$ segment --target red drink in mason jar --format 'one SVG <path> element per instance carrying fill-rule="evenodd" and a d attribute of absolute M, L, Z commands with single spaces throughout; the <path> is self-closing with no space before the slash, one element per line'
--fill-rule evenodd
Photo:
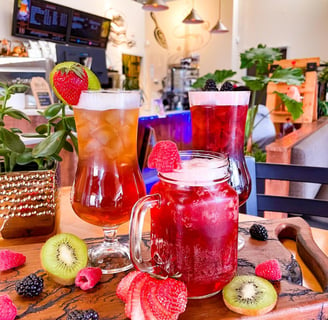
<path fill-rule="evenodd" d="M 244 156 L 244 147 L 245 127 L 250 91 L 191 91 L 189 93 L 192 127 L 192 141 L 193 149 L 200 150 L 208 150 L 227 154 L 230 162 L 231 176 L 231 182 L 239 196 L 239 201 L 241 206 L 247 199 L 251 189 L 250 178 L 246 166 Z"/>
<path fill-rule="evenodd" d="M 234 276 L 237 268 L 238 204 L 238 197 L 236 191 L 229 185 L 228 160 L 224 155 L 198 151 L 191 152 L 185 151 L 180 153 L 182 160 L 182 168 L 169 173 L 159 173 L 159 182 L 152 187 L 151 194 L 145 202 L 152 201 L 151 216 L 151 253 L 153 268 L 152 273 L 172 276 L 182 274 L 178 279 L 185 282 L 188 290 L 188 298 L 201 298 L 210 296 L 219 292 Z M 137 268 L 143 271 L 143 266 L 137 263 Z M 134 222 L 132 222 L 132 234 L 134 233 Z M 132 259 L 134 262 L 134 253 L 132 249 Z M 133 212 L 132 221 L 135 217 Z M 154 206 L 154 202 L 159 204 Z M 133 241 L 134 237 L 130 235 Z"/>

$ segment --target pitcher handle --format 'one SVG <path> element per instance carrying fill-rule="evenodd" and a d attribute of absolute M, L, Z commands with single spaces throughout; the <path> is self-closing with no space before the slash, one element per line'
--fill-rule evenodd
<path fill-rule="evenodd" d="M 141 250 L 142 233 L 145 215 L 148 209 L 160 206 L 161 198 L 160 194 L 152 194 L 141 198 L 136 202 L 132 209 L 131 217 L 130 222 L 130 231 L 129 229 L 130 237 L 130 256 L 131 260 L 134 265 L 138 270 L 152 274 L 154 269 L 152 263 L 149 261 L 144 260 Z"/>

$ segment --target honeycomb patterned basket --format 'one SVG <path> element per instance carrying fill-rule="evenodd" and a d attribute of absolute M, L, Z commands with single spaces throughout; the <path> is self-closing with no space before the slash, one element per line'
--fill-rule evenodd
<path fill-rule="evenodd" d="M 54 230 L 57 196 L 58 175 L 57 167 L 51 170 L 31 171 L 20 171 L 0 174 L 0 230 L 2 238 L 13 238 L 35 236 L 49 234 Z"/>

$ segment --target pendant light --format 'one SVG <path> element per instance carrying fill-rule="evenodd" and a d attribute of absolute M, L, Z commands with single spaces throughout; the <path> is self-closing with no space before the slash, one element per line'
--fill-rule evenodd
<path fill-rule="evenodd" d="M 228 30 L 226 26 L 221 22 L 221 0 L 219 0 L 219 18 L 217 22 L 214 27 L 210 30 L 210 33 L 223 33 L 228 32 Z"/>
<path fill-rule="evenodd" d="M 147 11 L 161 11 L 169 9 L 169 8 L 166 4 L 165 0 L 147 0 L 141 8 Z"/>
<path fill-rule="evenodd" d="M 192 8 L 190 12 L 185 18 L 183 21 L 183 23 L 188 24 L 200 24 L 204 22 L 204 21 L 198 14 L 194 8 L 194 0 L 193 0 L 192 4 Z"/>

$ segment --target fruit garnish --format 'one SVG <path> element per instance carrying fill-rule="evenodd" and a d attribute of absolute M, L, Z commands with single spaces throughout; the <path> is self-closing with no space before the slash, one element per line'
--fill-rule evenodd
<path fill-rule="evenodd" d="M 204 86 L 203 91 L 218 91 L 218 89 L 216 83 L 213 79 L 207 79 Z"/>
<path fill-rule="evenodd" d="M 41 252 L 41 264 L 44 269 L 53 280 L 62 285 L 69 285 L 74 284 L 77 273 L 82 269 L 86 267 L 88 260 L 88 252 L 86 243 L 81 239 L 73 234 L 65 233 L 61 233 L 49 238 L 42 247 Z"/>
<path fill-rule="evenodd" d="M 156 170 L 163 173 L 167 172 L 171 172 L 175 169 L 179 169 L 181 165 L 181 161 L 177 146 L 175 143 L 169 140 L 165 140 L 157 142 L 153 148 L 148 158 L 148 168 L 156 168 Z"/>
<path fill-rule="evenodd" d="M 252 275 L 241 275 L 233 278 L 232 281 L 225 286 L 222 291 L 223 299 L 226 306 L 231 310 L 237 313 L 250 316 L 259 316 L 269 312 L 275 307 L 278 298 L 276 290 L 268 280 Z"/>
<path fill-rule="evenodd" d="M 122 278 L 117 287 L 116 292 L 117 296 L 124 302 L 126 302 L 127 298 L 127 295 L 131 284 L 133 280 L 137 275 L 141 273 L 140 271 L 131 271 L 133 272 L 129 272 L 124 278 Z"/>
<path fill-rule="evenodd" d="M 17 252 L 5 249 L 0 251 L 0 271 L 10 270 L 10 269 L 18 267 L 24 264 L 26 260 L 26 256 L 22 254 Z"/>
<path fill-rule="evenodd" d="M 146 273 L 138 271 L 133 271 L 121 279 L 116 291 L 117 295 L 125 302 L 126 302 L 125 309 L 126 316 L 132 319 L 153 319 L 157 320 L 168 319 L 178 319 L 179 314 L 185 311 L 187 303 L 187 290 L 185 284 L 181 281 L 170 278 L 162 279 L 155 278 Z"/>
<path fill-rule="evenodd" d="M 100 268 L 96 267 L 87 267 L 82 269 L 78 272 L 78 273 L 75 279 L 75 285 L 83 290 L 88 290 L 94 287 L 100 280 L 102 276 L 102 271 Z"/>
<path fill-rule="evenodd" d="M 98 320 L 99 318 L 99 314 L 93 309 L 89 309 L 87 310 L 76 310 L 70 311 L 66 319 L 67 320 Z"/>
<path fill-rule="evenodd" d="M 10 298 L 7 294 L 0 296 L 0 320 L 14 320 L 16 317 L 17 313 L 17 309 L 16 307 Z"/>
<path fill-rule="evenodd" d="M 227 81 L 225 82 L 224 82 L 220 88 L 220 91 L 233 91 L 233 84 L 231 82 Z"/>
<path fill-rule="evenodd" d="M 76 105 L 78 102 L 82 91 L 87 89 L 96 90 L 101 88 L 100 82 L 96 76 L 91 70 L 84 66 L 76 62 L 69 61 L 63 62 L 56 65 L 51 72 L 49 80 L 52 88 L 57 97 L 63 102 L 69 105 Z"/>
<path fill-rule="evenodd" d="M 255 270 L 255 274 L 260 277 L 264 278 L 271 281 L 277 281 L 281 280 L 282 274 L 279 262 L 275 259 L 271 259 L 263 262 L 256 266 Z"/>
<path fill-rule="evenodd" d="M 17 281 L 15 285 L 15 289 L 18 294 L 27 297 L 32 297 L 40 295 L 43 290 L 44 283 L 43 282 L 43 278 L 38 276 L 34 273 L 32 273 L 21 280 Z"/>
<path fill-rule="evenodd" d="M 267 230 L 264 225 L 258 224 L 253 224 L 250 228 L 250 233 L 251 237 L 257 240 L 264 241 L 268 239 L 268 235 Z"/>

